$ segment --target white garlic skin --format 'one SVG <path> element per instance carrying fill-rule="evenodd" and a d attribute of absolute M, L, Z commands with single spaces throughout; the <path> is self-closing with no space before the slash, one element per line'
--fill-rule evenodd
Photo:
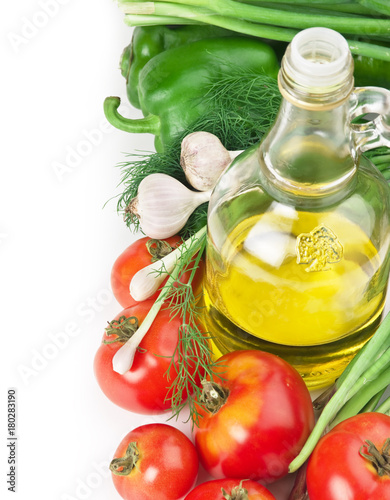
<path fill-rule="evenodd" d="M 181 146 L 181 154 L 180 163 L 188 181 L 194 188 L 200 191 L 207 191 L 213 189 L 217 181 L 221 174 L 232 161 L 230 153 L 215 135 L 207 132 L 194 132 L 186 136 L 183 140 Z"/>
<path fill-rule="evenodd" d="M 196 208 L 203 203 L 209 201 L 211 192 L 196 192 L 189 189 L 176 179 L 168 175 L 156 173 L 148 175 L 139 185 L 137 197 L 129 204 L 129 210 L 138 217 L 142 231 L 149 237 L 157 239 L 162 239 L 167 238 L 176 234 L 183 228 L 189 217 Z"/>

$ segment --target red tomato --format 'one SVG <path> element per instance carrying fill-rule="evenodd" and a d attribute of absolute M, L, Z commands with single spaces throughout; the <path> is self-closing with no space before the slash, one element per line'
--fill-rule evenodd
<path fill-rule="evenodd" d="M 287 474 L 289 464 L 299 453 L 314 425 L 314 414 L 310 394 L 298 372 L 286 362 L 275 355 L 255 350 L 230 352 L 219 359 L 218 372 L 221 377 L 217 390 L 226 392 L 225 403 L 212 413 L 200 407 L 199 412 L 204 417 L 199 419 L 199 427 L 194 428 L 195 443 L 202 463 L 207 471 L 215 478 L 226 477 L 259 480 L 271 482 Z"/>
<path fill-rule="evenodd" d="M 221 479 L 217 480 L 209 481 L 198 486 L 186 496 L 185 500 L 223 500 L 227 498 L 224 494 L 224 490 L 232 500 L 236 499 L 255 500 L 275 500 L 275 497 L 263 486 L 251 480 L 245 480 L 241 481 L 236 479 Z"/>
<path fill-rule="evenodd" d="M 139 303 L 131 297 L 129 290 L 130 282 L 133 276 L 141 269 L 149 265 L 156 260 L 154 257 L 159 258 L 163 256 L 159 251 L 158 245 L 162 243 L 165 250 L 170 247 L 173 249 L 177 248 L 183 241 L 179 236 L 173 236 L 161 242 L 147 237 L 142 238 L 136 241 L 127 248 L 116 260 L 113 266 L 111 274 L 111 285 L 114 296 L 123 308 L 131 307 L 129 306 Z M 194 291 L 199 289 L 201 283 L 203 272 L 203 264 L 201 260 L 192 284 Z M 191 274 L 189 270 L 180 277 L 180 282 L 187 283 Z M 159 290 L 150 298 L 155 300 L 159 294 Z M 166 280 L 161 284 L 161 288 L 165 284 Z"/>
<path fill-rule="evenodd" d="M 307 475 L 307 486 L 310 500 L 390 500 L 390 475 L 385 473 L 381 477 L 374 465 L 369 459 L 362 456 L 361 452 L 368 455 L 372 455 L 365 440 L 370 440 L 380 453 L 386 441 L 390 436 L 390 416 L 372 412 L 359 414 L 344 421 L 337 425 L 319 441 L 308 462 Z M 387 459 L 390 464 L 389 448 L 387 449 Z"/>
<path fill-rule="evenodd" d="M 114 485 L 120 495 L 126 500 L 178 500 L 184 497 L 194 485 L 198 474 L 198 459 L 194 445 L 181 431 L 171 426 L 164 424 L 155 423 L 141 426 L 128 433 L 122 441 L 115 453 L 114 458 L 110 465 Z"/>
<path fill-rule="evenodd" d="M 170 402 L 166 400 L 168 389 L 176 376 L 175 370 L 171 369 L 169 381 L 167 377 L 167 372 L 174 352 L 176 361 L 179 357 L 175 352 L 179 338 L 179 329 L 181 322 L 179 316 L 171 317 L 167 309 L 162 309 L 158 314 L 148 332 L 140 344 L 139 349 L 135 356 L 132 368 L 123 375 L 113 371 L 112 358 L 121 347 L 124 342 L 116 342 L 108 344 L 102 343 L 97 351 L 94 362 L 94 370 L 99 386 L 107 397 L 113 402 L 119 406 L 130 411 L 143 414 L 154 414 L 162 412 L 170 408 Z M 115 317 L 117 322 L 122 315 L 126 318 L 136 317 L 140 325 L 154 302 L 153 300 L 146 300 L 126 309 Z M 114 340 L 105 333 L 102 341 L 110 341 Z M 187 366 L 191 373 L 191 362 Z M 184 393 L 184 398 L 188 397 Z"/>

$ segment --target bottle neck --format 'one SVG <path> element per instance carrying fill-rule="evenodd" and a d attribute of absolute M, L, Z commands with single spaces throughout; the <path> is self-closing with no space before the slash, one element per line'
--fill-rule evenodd
<path fill-rule="evenodd" d="M 280 90 L 283 97 L 300 108 L 316 111 L 327 110 L 339 106 L 348 100 L 354 86 L 353 69 L 353 59 L 346 40 L 337 32 L 324 28 L 312 28 L 300 32 L 294 38 L 284 54 L 278 80 Z"/>
<path fill-rule="evenodd" d="M 280 190 L 285 191 L 293 196 L 312 197 L 321 197 L 328 196 L 337 192 L 344 188 L 355 175 L 357 163 L 357 154 L 349 124 L 349 105 L 345 103 L 329 110 L 311 111 L 294 105 L 286 99 L 283 99 L 276 123 L 262 144 L 259 151 L 260 156 L 259 161 L 265 177 Z"/>
<path fill-rule="evenodd" d="M 313 28 L 302 32 L 296 36 L 286 51 L 279 74 L 279 86 L 283 99 L 276 122 L 259 149 L 259 160 L 264 177 L 270 186 L 274 186 L 288 195 L 319 199 L 331 196 L 342 196 L 341 192 L 354 177 L 358 160 L 358 155 L 350 123 L 350 96 L 354 86 L 353 73 L 353 61 L 346 42 L 338 33 L 322 28 Z"/>

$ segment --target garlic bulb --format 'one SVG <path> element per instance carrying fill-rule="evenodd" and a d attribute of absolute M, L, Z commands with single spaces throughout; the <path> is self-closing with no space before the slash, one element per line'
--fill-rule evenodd
<path fill-rule="evenodd" d="M 181 146 L 181 154 L 180 163 L 185 173 L 188 182 L 196 189 L 200 191 L 207 191 L 213 188 L 222 173 L 232 161 L 242 151 L 233 152 L 229 152 L 215 135 L 207 132 L 195 132 L 186 136 L 183 140 Z"/>
<path fill-rule="evenodd" d="M 159 239 L 167 238 L 176 234 L 183 228 L 189 217 L 196 208 L 203 203 L 209 201 L 211 192 L 196 192 L 190 190 L 180 182 L 171 176 L 164 174 L 157 173 L 148 175 L 139 185 L 137 197 L 132 200 L 126 209 L 138 218 L 143 231 L 148 237 Z"/>

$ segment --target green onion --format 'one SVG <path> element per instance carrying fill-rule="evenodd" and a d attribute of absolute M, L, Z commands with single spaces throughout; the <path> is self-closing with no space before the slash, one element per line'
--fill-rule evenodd
<path fill-rule="evenodd" d="M 390 5 L 388 0 L 358 0 L 361 5 L 385 15 L 390 16 Z"/>
<path fill-rule="evenodd" d="M 390 415 L 390 397 L 388 397 L 378 408 L 377 407 L 375 411 L 379 413 L 382 413 Z"/>
<path fill-rule="evenodd" d="M 371 398 L 371 400 L 358 412 L 361 413 L 371 412 L 376 409 L 378 404 L 381 399 L 387 388 L 386 386 L 386 388 L 381 390 Z"/>
<path fill-rule="evenodd" d="M 289 467 L 289 471 L 293 472 L 303 465 L 310 455 L 322 434 L 327 428 L 337 417 L 337 415 L 351 398 L 361 391 L 369 381 L 381 379 L 376 385 L 371 386 L 373 392 L 369 398 L 366 391 L 363 392 L 363 403 L 359 409 L 382 388 L 386 380 L 389 385 L 388 376 L 385 372 L 389 372 L 390 358 L 390 314 L 388 314 L 383 321 L 374 335 L 354 359 L 342 376 L 341 381 L 335 393 L 323 410 L 312 432 L 298 456 L 292 461 Z"/>
<path fill-rule="evenodd" d="M 314 10 L 311 6 L 302 11 L 302 5 L 296 6 L 290 2 L 278 5 L 277 1 L 267 7 L 240 2 L 233 0 L 214 0 L 210 2 L 206 0 L 174 0 L 170 2 L 159 1 L 151 2 L 145 1 L 117 0 L 126 15 L 125 22 L 131 26 L 158 24 L 162 24 L 169 18 L 171 24 L 211 24 L 243 34 L 280 41 L 290 42 L 297 32 L 302 29 L 315 26 L 322 26 L 337 30 L 344 35 L 354 35 L 370 41 L 347 39 L 351 52 L 354 54 L 386 61 L 390 61 L 390 48 L 383 45 L 371 43 L 377 39 L 390 41 L 390 20 L 382 17 L 373 17 L 363 12 L 364 17 L 355 14 L 361 13 L 360 4 L 350 4 L 357 7 L 355 11 L 341 15 L 336 8 L 328 14 L 317 10 L 322 7 L 320 2 L 316 3 Z M 371 10 L 372 15 L 381 16 L 378 12 Z M 325 2 L 328 7 L 330 2 Z"/>
<path fill-rule="evenodd" d="M 374 396 L 376 396 L 386 389 L 390 382 L 390 361 L 379 373 L 374 380 L 367 381 L 366 377 L 360 377 L 360 378 L 357 384 L 357 392 L 343 407 L 338 413 L 335 419 L 331 423 L 331 428 L 335 427 L 336 425 L 344 420 L 353 416 L 360 412 L 364 406 L 370 402 Z M 390 351 L 388 351 L 389 355 L 390 357 Z"/>

